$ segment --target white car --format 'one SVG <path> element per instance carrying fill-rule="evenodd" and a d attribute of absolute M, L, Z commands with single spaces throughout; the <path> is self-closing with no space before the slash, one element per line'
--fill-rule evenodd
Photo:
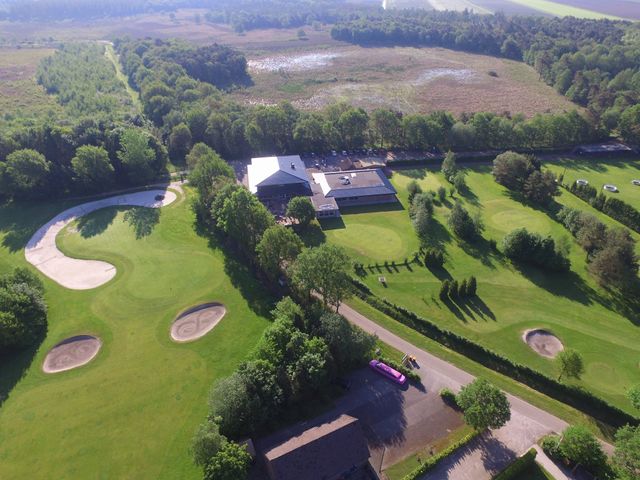
<path fill-rule="evenodd" d="M 615 185 L 607 184 L 603 186 L 603 189 L 610 192 L 618 192 L 618 188 Z"/>
<path fill-rule="evenodd" d="M 583 179 L 578 179 L 577 181 L 576 179 L 576 184 L 580 186 L 585 186 L 589 184 L 589 182 L 587 180 Z"/>
<path fill-rule="evenodd" d="M 633 179 L 631 183 L 636 186 L 640 186 L 640 180 L 636 179 Z"/>

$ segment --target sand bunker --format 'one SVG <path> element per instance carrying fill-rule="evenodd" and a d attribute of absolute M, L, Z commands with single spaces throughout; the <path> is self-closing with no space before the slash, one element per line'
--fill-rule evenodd
<path fill-rule="evenodd" d="M 178 316 L 172 325 L 171 330 L 171 337 L 174 341 L 183 343 L 193 341 L 202 337 L 214 328 L 222 319 L 226 313 L 226 309 L 222 304 L 213 302 L 201 305 L 190 309 Z"/>
<path fill-rule="evenodd" d="M 272 72 L 281 70 L 296 71 L 303 71 L 320 68 L 329 65 L 333 60 L 342 55 L 335 53 L 314 53 L 294 56 L 282 56 L 270 57 L 257 60 L 251 60 L 247 61 L 249 69 L 254 70 L 268 71 Z"/>
<path fill-rule="evenodd" d="M 559 352 L 563 351 L 564 347 L 561 341 L 553 334 L 547 331 L 539 329 L 532 330 L 528 330 L 524 332 L 522 338 L 525 343 L 537 353 L 542 356 L 548 358 L 555 358 Z"/>
<path fill-rule="evenodd" d="M 65 287 L 74 290 L 86 290 L 95 288 L 108 282 L 115 276 L 116 270 L 114 266 L 106 262 L 100 261 L 74 259 L 66 256 L 56 247 L 56 237 L 61 230 L 78 218 L 103 208 L 118 206 L 132 206 L 154 208 L 159 208 L 168 205 L 178 198 L 174 192 L 163 189 L 156 189 L 147 191 L 124 194 L 79 205 L 64 211 L 55 217 L 37 231 L 28 242 L 25 248 L 25 256 L 27 260 L 45 275 Z"/>
<path fill-rule="evenodd" d="M 46 356 L 42 368 L 45 373 L 55 373 L 70 370 L 79 367 L 88 363 L 97 355 L 102 345 L 101 340 L 95 337 L 87 335 L 81 335 L 66 339 L 52 348 Z"/>

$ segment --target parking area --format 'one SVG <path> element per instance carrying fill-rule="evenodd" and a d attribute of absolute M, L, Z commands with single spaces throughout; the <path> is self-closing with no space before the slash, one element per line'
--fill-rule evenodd
<path fill-rule="evenodd" d="M 364 431 L 371 454 L 370 462 L 375 471 L 379 472 L 441 438 L 445 437 L 453 430 L 463 425 L 462 415 L 442 402 L 438 391 L 430 391 L 411 385 L 400 387 L 369 369 L 360 369 L 345 379 L 350 384 L 344 395 L 337 400 L 333 409 L 325 414 L 313 419 L 295 425 L 256 442 L 256 448 L 259 453 L 296 435 L 302 429 L 306 429 L 329 422 L 341 415 L 346 414 L 359 419 Z"/>

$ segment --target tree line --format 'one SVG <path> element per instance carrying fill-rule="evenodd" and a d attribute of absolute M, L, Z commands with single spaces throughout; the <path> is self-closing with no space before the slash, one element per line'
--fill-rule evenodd
<path fill-rule="evenodd" d="M 595 126 L 606 132 L 618 130 L 627 141 L 638 142 L 639 138 L 640 109 L 637 105 L 640 98 L 640 45 L 637 26 L 621 21 L 579 19 L 571 17 L 558 18 L 493 15 L 477 15 L 467 12 L 435 12 L 420 10 L 395 10 L 388 12 L 364 15 L 357 19 L 338 23 L 332 30 L 332 38 L 363 44 L 379 43 L 436 46 L 498 56 L 526 62 L 534 67 L 544 81 L 553 86 L 562 94 L 579 105 L 586 106 L 595 119 Z"/>
<path fill-rule="evenodd" d="M 261 154 L 308 152 L 326 153 L 332 150 L 352 149 L 380 145 L 418 150 L 436 148 L 464 150 L 495 148 L 537 148 L 569 146 L 599 139 L 601 135 L 585 117 L 574 111 L 555 115 L 541 115 L 528 119 L 521 115 L 514 116 L 479 113 L 457 117 L 445 112 L 437 112 L 425 115 L 406 115 L 386 109 L 379 109 L 370 113 L 345 103 L 337 103 L 317 112 L 300 111 L 288 103 L 272 106 L 246 107 L 234 102 L 216 87 L 247 82 L 247 73 L 241 68 L 235 68 L 221 82 L 207 76 L 206 81 L 200 81 L 190 74 L 178 60 L 184 64 L 189 55 L 184 55 L 184 43 L 124 39 L 116 42 L 126 72 L 132 85 L 140 91 L 145 113 L 160 130 L 174 161 L 181 162 L 191 146 L 203 142 L 226 158 L 238 158 Z M 235 65 L 247 65 L 237 59 L 239 54 L 227 54 L 218 60 L 223 63 L 230 57 Z M 165 53 L 177 47 L 180 55 Z"/>

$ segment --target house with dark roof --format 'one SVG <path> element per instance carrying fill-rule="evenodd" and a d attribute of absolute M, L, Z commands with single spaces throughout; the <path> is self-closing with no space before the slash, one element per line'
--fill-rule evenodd
<path fill-rule="evenodd" d="M 313 174 L 314 183 L 321 192 L 324 199 L 333 199 L 338 207 L 393 203 L 397 201 L 397 192 L 384 173 L 381 168 L 331 172 L 322 172 Z"/>
<path fill-rule="evenodd" d="M 272 444 L 263 451 L 265 466 L 270 480 L 337 480 L 368 469 L 370 454 L 365 436 L 358 419 L 347 415 L 342 415 L 334 420 L 305 430 L 292 431 L 283 439 Z"/>
<path fill-rule="evenodd" d="M 311 196 L 312 194 L 308 175 L 304 164 L 298 155 L 270 157 L 253 158 L 248 168 L 248 176 L 249 190 L 263 200 L 273 200 L 277 199 L 286 200 L 296 196 Z"/>

